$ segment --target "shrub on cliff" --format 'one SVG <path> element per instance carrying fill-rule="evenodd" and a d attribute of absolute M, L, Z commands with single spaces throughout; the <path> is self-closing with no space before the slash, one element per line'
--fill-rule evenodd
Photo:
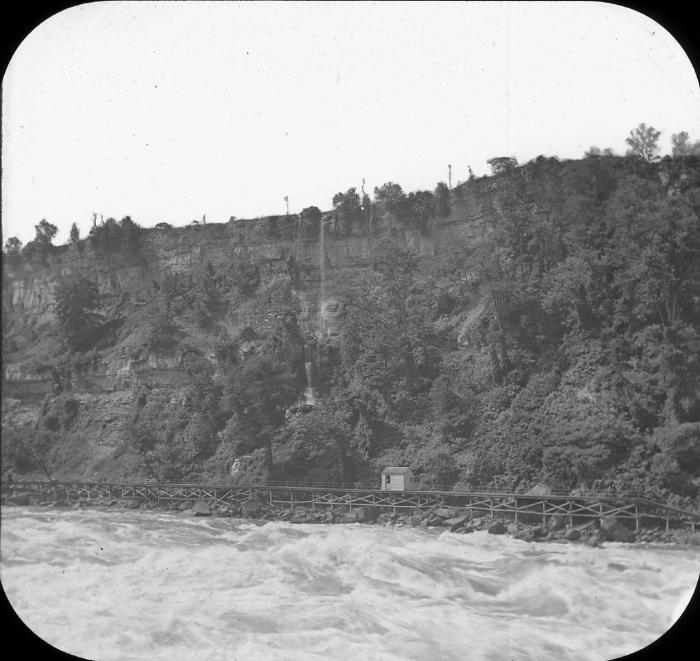
<path fill-rule="evenodd" d="M 411 192 L 406 199 L 401 212 L 401 219 L 404 224 L 419 229 L 423 234 L 427 234 L 428 229 L 431 219 L 435 217 L 436 209 L 436 200 L 434 195 L 429 191 L 419 191 L 415 192 Z"/>
<path fill-rule="evenodd" d="M 166 315 L 160 314 L 150 321 L 146 339 L 147 348 L 152 352 L 156 354 L 166 355 L 172 353 L 178 344 L 182 334 L 178 326 L 169 318 Z"/>
<path fill-rule="evenodd" d="M 210 458 L 216 448 L 216 431 L 207 415 L 202 415 L 188 398 L 184 405 L 157 397 L 145 398 L 143 393 L 137 400 L 134 418 L 123 427 L 126 444 L 134 449 L 140 457 L 142 467 L 148 475 L 159 481 L 175 481 L 185 479 L 196 479 L 204 462 Z"/>
<path fill-rule="evenodd" d="M 165 269 L 162 273 L 157 283 L 154 279 L 153 284 L 162 302 L 164 318 L 170 319 L 174 308 L 179 312 L 188 303 L 187 299 L 193 297 L 192 286 L 192 277 L 170 269 Z"/>
<path fill-rule="evenodd" d="M 224 288 L 221 281 L 211 264 L 207 262 L 206 266 L 197 273 L 192 288 L 184 295 L 194 311 L 197 322 L 200 328 L 209 328 L 212 324 L 216 315 L 224 310 Z"/>
<path fill-rule="evenodd" d="M 341 397 L 329 398 L 318 401 L 313 409 L 292 419 L 289 423 L 275 438 L 280 451 L 276 459 L 276 468 L 289 480 L 304 480 L 312 476 L 315 481 L 354 483 L 357 469 L 362 460 L 355 444 L 346 403 Z"/>
<path fill-rule="evenodd" d="M 126 425 L 124 430 L 126 443 L 134 448 L 140 457 L 142 466 L 148 476 L 157 481 L 166 481 L 177 480 L 181 478 L 186 458 L 178 449 L 172 441 L 174 439 L 165 439 L 165 433 L 157 427 L 157 421 L 153 419 L 151 415 L 143 415 L 143 419 Z"/>
<path fill-rule="evenodd" d="M 386 466 L 410 466 L 413 470 L 415 476 L 425 488 L 449 488 L 453 485 L 461 470 L 460 462 L 455 455 L 455 447 L 450 443 L 439 433 L 435 434 L 428 423 L 424 425 L 404 427 L 401 442 L 387 449 L 375 462 L 379 469 Z"/>
<path fill-rule="evenodd" d="M 33 468 L 41 470 L 49 480 L 52 480 L 56 465 L 53 454 L 53 449 L 57 442 L 57 435 L 49 431 L 37 429 L 29 425 L 20 428 L 8 429 L 3 429 L 2 456 L 4 467 L 11 466 L 21 473 L 27 472 Z"/>
<path fill-rule="evenodd" d="M 677 425 L 658 429 L 654 435 L 653 440 L 660 451 L 654 455 L 650 467 L 652 472 L 662 487 L 680 494 L 697 497 L 700 492 L 700 422 Z"/>
<path fill-rule="evenodd" d="M 38 427 L 42 427 L 49 431 L 57 431 L 69 429 L 79 412 L 79 402 L 70 395 L 60 395 L 47 402 L 46 411 L 39 421 Z"/>
<path fill-rule="evenodd" d="M 319 235 L 319 231 L 322 214 L 319 208 L 315 206 L 311 206 L 302 210 L 300 217 L 302 234 L 304 238 L 317 238 Z"/>
<path fill-rule="evenodd" d="M 261 275 L 259 267 L 255 264 L 238 261 L 231 265 L 230 270 L 230 274 L 234 284 L 243 296 L 250 296 L 259 286 L 261 279 Z"/>
<path fill-rule="evenodd" d="M 247 359 L 241 367 L 237 366 L 227 372 L 224 381 L 220 407 L 230 420 L 224 433 L 224 440 L 236 443 L 239 455 L 263 446 L 266 452 L 266 464 L 271 477 L 273 472 L 272 451 L 272 440 L 276 428 L 283 424 L 285 411 L 295 400 L 298 395 L 297 378 L 287 365 L 263 356 L 254 356 Z"/>
<path fill-rule="evenodd" d="M 224 420 L 220 408 L 220 401 L 222 390 L 221 384 L 214 379 L 214 365 L 209 361 L 200 355 L 190 352 L 184 356 L 182 363 L 188 378 L 188 384 L 185 389 L 185 407 L 189 412 L 200 414 L 213 430 L 217 431 L 223 427 Z"/>
<path fill-rule="evenodd" d="M 104 318 L 98 311 L 100 296 L 97 284 L 82 275 L 58 281 L 55 292 L 56 312 L 64 338 L 72 351 L 82 351 L 88 349 L 95 341 L 99 330 L 103 323 Z"/>
<path fill-rule="evenodd" d="M 225 328 L 219 331 L 214 347 L 214 352 L 217 360 L 225 369 L 229 366 L 236 364 L 239 360 L 239 354 L 240 348 L 238 342 L 232 339 Z"/>
<path fill-rule="evenodd" d="M 418 263 L 408 250 L 386 241 L 377 250 L 372 271 L 353 289 L 348 288 L 342 295 L 346 305 L 346 318 L 341 333 L 337 382 L 342 386 L 356 417 L 354 423 L 362 453 L 369 459 L 379 450 L 377 442 L 387 438 L 388 431 L 383 425 L 401 424 L 421 416 L 426 409 L 423 400 L 439 367 L 439 341 L 432 328 L 429 302 L 431 285 L 418 277 Z"/>

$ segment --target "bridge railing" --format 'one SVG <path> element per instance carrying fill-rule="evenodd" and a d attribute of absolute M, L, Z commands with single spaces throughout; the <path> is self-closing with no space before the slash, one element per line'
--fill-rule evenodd
<path fill-rule="evenodd" d="M 546 493 L 529 493 L 529 489 L 510 491 L 502 489 L 497 489 L 492 486 L 466 483 L 458 486 L 447 485 L 435 483 L 419 483 L 406 491 L 432 491 L 444 493 L 474 493 L 499 495 L 506 493 L 521 496 L 557 496 L 576 497 L 649 498 L 647 493 L 636 490 L 621 490 L 565 489 L 548 489 Z M 313 482 L 291 481 L 268 481 L 262 484 L 254 486 L 262 488 L 294 487 L 348 489 L 377 490 L 382 488 L 374 482 L 356 482 L 352 483 L 340 482 Z"/>
<path fill-rule="evenodd" d="M 165 492 L 174 490 L 210 492 L 214 491 L 220 495 L 224 492 L 281 491 L 289 490 L 290 492 L 327 490 L 334 493 L 343 492 L 359 495 L 372 492 L 386 496 L 392 494 L 410 496 L 433 496 L 448 501 L 452 498 L 477 497 L 504 499 L 517 499 L 521 501 L 543 500 L 563 502 L 570 500 L 586 500 L 600 502 L 619 502 L 634 503 L 648 511 L 662 511 L 700 522 L 700 511 L 695 511 L 660 502 L 638 492 L 610 493 L 577 490 L 573 491 L 552 491 L 548 493 L 516 493 L 472 486 L 468 491 L 463 484 L 460 488 L 426 488 L 425 484 L 406 491 L 381 491 L 376 485 L 366 486 L 359 483 L 326 482 L 304 483 L 293 481 L 277 481 L 254 485 L 209 484 L 193 483 L 117 483 L 82 481 L 61 482 L 37 481 L 18 481 L 11 484 L 3 483 L 3 494 L 13 491 L 32 491 L 42 496 L 61 491 L 84 492 L 109 490 L 110 497 L 118 497 L 126 490 L 140 490 L 155 498 L 181 498 L 183 494 L 169 495 Z"/>
<path fill-rule="evenodd" d="M 610 498 L 643 499 L 650 503 L 656 501 L 644 492 L 631 490 L 607 490 L 577 489 L 573 490 L 555 489 L 540 492 L 524 490 L 509 491 L 504 489 L 496 489 L 491 486 L 472 484 L 462 484 L 458 486 L 444 485 L 432 483 L 420 483 L 404 491 L 419 492 L 432 492 L 455 495 L 473 493 L 498 496 L 506 495 L 522 497 L 555 497 Z M 115 485 L 134 487 L 206 488 L 229 489 L 274 489 L 285 488 L 304 489 L 338 489 L 376 491 L 381 490 L 380 485 L 370 482 L 352 482 L 328 481 L 324 482 L 280 481 L 267 481 L 254 485 L 238 484 L 179 483 L 127 482 L 114 483 Z M 30 480 L 26 481 L 16 481 L 10 484 L 3 482 L 3 492 L 8 488 L 45 488 L 52 485 L 75 487 L 81 486 L 90 487 L 111 484 L 105 481 L 73 480 L 64 482 L 41 480 Z"/>

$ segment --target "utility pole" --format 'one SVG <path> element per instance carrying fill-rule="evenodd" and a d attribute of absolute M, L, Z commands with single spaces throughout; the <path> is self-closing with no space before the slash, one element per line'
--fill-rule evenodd
<path fill-rule="evenodd" d="M 452 168 L 451 164 L 449 165 L 448 166 L 448 189 L 450 189 L 451 191 L 452 185 Z"/>
<path fill-rule="evenodd" d="M 286 203 L 286 215 L 289 215 L 289 205 L 288 196 L 284 196 L 284 199 Z"/>

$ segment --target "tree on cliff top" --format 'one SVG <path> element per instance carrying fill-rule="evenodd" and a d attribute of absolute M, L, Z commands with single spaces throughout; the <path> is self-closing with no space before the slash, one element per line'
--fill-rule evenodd
<path fill-rule="evenodd" d="M 137 250 L 139 246 L 139 240 L 141 232 L 140 226 L 132 220 L 129 216 L 125 216 L 122 220 L 118 222 L 113 218 L 109 218 L 99 225 L 94 225 L 90 231 L 89 238 L 91 245 L 95 250 L 103 252 L 115 252 L 121 250 Z"/>
<path fill-rule="evenodd" d="M 685 131 L 672 135 L 671 139 L 672 145 L 672 156 L 675 158 L 693 155 L 700 155 L 700 141 L 690 142 L 689 134 Z"/>
<path fill-rule="evenodd" d="M 658 143 L 661 132 L 651 127 L 647 127 L 645 123 L 641 123 L 639 126 L 632 130 L 625 141 L 629 147 L 628 155 L 638 156 L 648 162 L 651 162 L 657 159 L 659 150 Z"/>
<path fill-rule="evenodd" d="M 597 157 L 606 156 L 614 156 L 612 148 L 606 148 L 602 150 L 596 146 L 591 146 L 584 154 L 585 158 Z"/>
<path fill-rule="evenodd" d="M 352 224 L 361 221 L 363 215 L 361 205 L 361 200 L 354 187 L 349 189 L 344 193 L 337 193 L 332 200 L 333 206 L 339 216 L 341 231 L 344 234 L 349 233 Z"/>
<path fill-rule="evenodd" d="M 7 239 L 4 248 L 6 255 L 15 255 L 19 254 L 22 246 L 22 242 L 16 237 L 11 237 Z"/>
<path fill-rule="evenodd" d="M 24 246 L 23 254 L 31 257 L 33 255 L 43 256 L 52 246 L 52 241 L 58 231 L 57 226 L 50 223 L 44 218 L 35 227 L 35 238 Z"/>
<path fill-rule="evenodd" d="M 35 241 L 48 245 L 49 245 L 58 232 L 57 226 L 50 223 L 44 219 L 42 219 L 39 224 L 35 226 L 36 236 Z"/>
<path fill-rule="evenodd" d="M 496 175 L 511 171 L 518 165 L 517 159 L 514 157 L 495 157 L 487 160 L 487 164 L 491 167 L 493 175 Z"/>
<path fill-rule="evenodd" d="M 450 202 L 450 194 L 447 185 L 443 182 L 439 182 L 437 185 L 434 193 L 436 202 L 436 212 L 440 218 L 445 218 L 451 213 Z"/>
<path fill-rule="evenodd" d="M 375 201 L 384 203 L 388 211 L 397 215 L 401 210 L 402 204 L 406 196 L 400 185 L 390 181 L 385 183 L 380 187 L 375 187 L 374 191 Z"/>
<path fill-rule="evenodd" d="M 79 230 L 76 223 L 74 222 L 71 227 L 70 232 L 70 243 L 73 245 L 77 245 L 80 239 Z"/>

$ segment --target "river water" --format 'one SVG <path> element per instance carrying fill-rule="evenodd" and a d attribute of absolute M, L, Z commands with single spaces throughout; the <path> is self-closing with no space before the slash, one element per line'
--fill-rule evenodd
<path fill-rule="evenodd" d="M 643 648 L 664 633 L 690 597 L 700 570 L 700 548 L 643 548 L 613 543 L 599 549 L 553 543 L 532 544 L 483 532 L 462 535 L 434 530 L 372 526 L 265 523 L 148 511 L 57 510 L 15 507 L 2 509 L 1 585 L 18 615 L 38 635 L 57 648 L 87 659 L 180 660 L 387 660 L 606 660 Z"/>

